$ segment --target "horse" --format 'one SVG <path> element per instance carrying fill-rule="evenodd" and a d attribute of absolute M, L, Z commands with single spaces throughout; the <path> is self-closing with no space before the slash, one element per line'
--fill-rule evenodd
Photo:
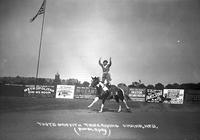
<path fill-rule="evenodd" d="M 119 107 L 117 112 L 121 112 L 122 110 L 120 102 L 120 99 L 125 105 L 127 110 L 130 110 L 130 107 L 128 106 L 126 101 L 125 98 L 125 97 L 129 95 L 126 95 L 125 95 L 123 90 L 120 88 L 114 85 L 109 85 L 108 87 L 101 82 L 99 78 L 100 77 L 92 77 L 91 87 L 96 87 L 96 91 L 97 90 L 96 96 L 92 103 L 87 107 L 90 108 L 91 108 L 94 104 L 95 103 L 100 99 L 102 100 L 101 108 L 99 112 L 103 112 L 104 104 L 106 100 L 115 99 L 116 102 L 118 103 Z M 129 96 L 128 98 L 130 99 Z"/>

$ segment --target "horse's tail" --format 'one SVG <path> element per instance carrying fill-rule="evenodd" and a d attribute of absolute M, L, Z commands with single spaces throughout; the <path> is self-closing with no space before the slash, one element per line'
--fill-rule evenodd
<path fill-rule="evenodd" d="M 130 89 L 131 88 L 127 87 L 127 95 L 126 93 L 127 98 L 126 96 L 127 100 L 132 100 L 129 95 L 130 93 Z"/>
<path fill-rule="evenodd" d="M 127 100 L 131 100 L 131 98 L 129 96 L 129 90 L 125 90 L 122 88 L 118 86 L 118 87 L 122 92 L 125 99 L 125 100 L 129 101 Z"/>
<path fill-rule="evenodd" d="M 131 99 L 128 94 L 125 94 L 125 98 L 128 102 L 129 99 L 130 101 Z"/>

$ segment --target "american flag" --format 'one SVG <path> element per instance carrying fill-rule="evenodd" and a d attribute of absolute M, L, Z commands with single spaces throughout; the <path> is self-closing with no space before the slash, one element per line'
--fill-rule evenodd
<path fill-rule="evenodd" d="M 33 22 L 37 16 L 45 13 L 45 10 L 46 0 L 44 0 L 38 12 L 37 13 L 30 21 Z"/>

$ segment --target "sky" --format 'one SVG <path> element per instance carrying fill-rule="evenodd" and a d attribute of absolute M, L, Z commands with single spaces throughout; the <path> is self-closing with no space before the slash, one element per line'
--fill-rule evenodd
<path fill-rule="evenodd" d="M 103 60 L 112 58 L 112 65 L 110 71 L 113 84 L 121 83 L 131 84 L 132 82 L 141 80 L 144 84 L 155 84 L 159 82 L 164 84 L 183 83 L 200 83 L 200 65 L 199 61 L 200 53 L 200 0 L 47 0 L 45 16 L 43 37 L 39 71 L 39 77 L 48 78 L 53 78 L 57 72 L 60 74 L 61 79 L 75 78 L 81 81 L 91 81 L 91 76 L 97 76 L 101 77 L 102 71 L 98 63 L 100 56 Z M 43 0 L 0 0 L 0 77 L 7 76 L 16 76 L 35 77 L 36 71 L 41 29 L 43 15 L 39 15 L 31 24 L 29 21 L 37 12 L 42 4 Z"/>

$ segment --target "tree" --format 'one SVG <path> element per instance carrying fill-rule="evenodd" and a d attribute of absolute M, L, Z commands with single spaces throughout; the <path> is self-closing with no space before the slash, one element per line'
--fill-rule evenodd
<path fill-rule="evenodd" d="M 23 78 L 19 76 L 17 76 L 14 78 L 13 79 L 14 84 L 22 84 L 23 82 Z"/>
<path fill-rule="evenodd" d="M 142 83 L 141 83 L 140 79 L 139 82 L 132 82 L 132 84 L 127 86 L 130 88 L 146 88 L 146 86 Z"/>
<path fill-rule="evenodd" d="M 153 84 L 152 86 L 151 84 L 146 87 L 149 89 L 154 89 L 155 88 Z"/>
<path fill-rule="evenodd" d="M 185 89 L 189 89 L 200 90 L 200 83 L 196 84 L 192 83 L 183 83 L 185 84 L 181 84 L 180 87 L 180 88 Z"/>
<path fill-rule="evenodd" d="M 180 85 L 177 83 L 175 83 L 171 86 L 173 86 L 173 89 L 180 89 Z"/>
<path fill-rule="evenodd" d="M 161 90 L 164 89 L 164 85 L 162 83 L 158 83 L 156 84 L 155 85 L 155 89 Z"/>
<path fill-rule="evenodd" d="M 59 73 L 58 72 L 55 76 L 54 83 L 55 85 L 60 84 L 61 84 L 61 81 Z"/>
<path fill-rule="evenodd" d="M 170 89 L 180 89 L 182 87 L 177 83 L 173 83 L 175 84 L 169 84 L 165 86 L 165 88 Z"/>
<path fill-rule="evenodd" d="M 45 78 L 38 78 L 37 80 L 37 84 L 40 85 L 47 85 L 48 82 L 47 81 Z"/>
<path fill-rule="evenodd" d="M 167 89 L 173 89 L 173 85 L 171 84 L 169 84 L 164 87 Z"/>
<path fill-rule="evenodd" d="M 68 85 L 73 85 L 80 86 L 81 85 L 79 80 L 78 82 L 78 79 L 75 79 L 71 78 L 72 79 L 69 79 L 66 81 Z"/>
<path fill-rule="evenodd" d="M 145 88 L 147 87 L 143 84 L 139 84 L 138 87 L 139 88 Z"/>
<path fill-rule="evenodd" d="M 136 87 L 132 84 L 127 86 L 130 88 L 134 88 Z"/>
<path fill-rule="evenodd" d="M 90 83 L 86 81 L 85 80 L 82 84 L 83 87 L 89 87 Z"/>

